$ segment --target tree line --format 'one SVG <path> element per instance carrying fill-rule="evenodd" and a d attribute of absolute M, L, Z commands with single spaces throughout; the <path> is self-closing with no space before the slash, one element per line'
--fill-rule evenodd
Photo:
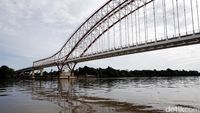
<path fill-rule="evenodd" d="M 200 76 L 200 73 L 197 71 L 193 71 L 177 70 L 173 70 L 169 69 L 165 70 L 136 70 L 132 71 L 124 70 L 118 70 L 111 67 L 107 67 L 106 69 L 98 68 L 97 69 L 85 66 L 86 67 L 80 68 L 79 67 L 76 71 L 75 69 L 75 75 L 82 76 L 92 75 L 98 78 L 102 78 L 119 77 L 157 77 L 168 76 L 166 77 L 175 76 Z"/>
<path fill-rule="evenodd" d="M 169 77 L 176 76 L 200 76 L 200 74 L 198 71 L 194 71 L 176 70 L 169 69 L 165 70 L 136 70 L 132 71 L 126 70 L 121 70 L 115 69 L 111 67 L 108 67 L 104 69 L 100 68 L 95 69 L 95 68 L 84 66 L 86 67 L 81 67 L 77 69 L 74 71 L 75 75 L 76 76 L 81 77 L 92 76 L 98 78 L 106 78 L 123 77 L 160 77 L 165 76 Z M 10 68 L 7 66 L 4 65 L 0 67 L 0 80 L 5 79 L 9 79 L 18 78 L 14 71 L 14 69 Z M 56 78 L 59 73 L 60 72 L 56 71 L 46 72 L 46 71 L 42 74 L 44 75 L 46 75 L 42 77 L 47 78 Z M 40 73 L 35 73 L 35 76 L 40 76 Z M 31 76 L 26 76 L 29 77 Z"/>
<path fill-rule="evenodd" d="M 4 65 L 0 67 L 0 79 L 10 79 L 14 78 L 14 72 L 15 74 L 14 69 L 10 68 L 7 66 Z"/>

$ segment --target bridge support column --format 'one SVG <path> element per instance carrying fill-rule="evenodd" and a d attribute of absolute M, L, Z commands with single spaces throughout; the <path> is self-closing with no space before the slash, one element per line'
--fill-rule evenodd
<path fill-rule="evenodd" d="M 58 79 L 62 76 L 60 75 L 63 75 L 63 65 L 59 63 L 55 65 L 57 66 L 59 72 Z"/>
<path fill-rule="evenodd" d="M 60 70 L 59 77 L 60 78 L 67 78 L 68 79 L 75 78 L 74 71 L 74 69 L 77 63 L 69 63 L 71 64 L 67 64 L 63 66 L 60 67 L 62 67 L 61 69 L 58 65 L 59 72 Z M 66 70 L 68 71 L 65 71 Z"/>
<path fill-rule="evenodd" d="M 43 76 L 43 72 L 44 68 L 41 68 L 40 71 L 40 75 Z"/>
<path fill-rule="evenodd" d="M 77 63 L 70 63 L 72 64 L 67 64 L 68 69 L 69 67 L 70 72 L 70 76 L 74 77 L 75 75 L 74 74 L 74 70 Z"/>
<path fill-rule="evenodd" d="M 35 70 L 33 69 L 31 75 L 33 80 L 35 77 Z"/>

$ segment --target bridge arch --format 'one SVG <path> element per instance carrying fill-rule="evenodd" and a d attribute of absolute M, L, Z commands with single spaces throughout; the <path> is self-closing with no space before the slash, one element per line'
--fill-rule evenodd
<path fill-rule="evenodd" d="M 64 65 L 71 63 L 75 64 L 79 62 L 116 56 L 160 49 L 161 49 L 199 43 L 200 24 L 199 13 L 200 8 L 200 4 L 198 0 L 110 0 L 107 2 L 93 14 L 75 31 L 58 52 L 51 56 L 37 61 L 33 62 L 33 67 L 43 67 L 60 66 L 61 70 Z"/>

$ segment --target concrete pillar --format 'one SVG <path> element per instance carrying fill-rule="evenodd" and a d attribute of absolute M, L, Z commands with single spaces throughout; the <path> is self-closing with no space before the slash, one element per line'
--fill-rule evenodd
<path fill-rule="evenodd" d="M 71 78 L 75 78 L 74 73 L 74 69 L 77 63 L 69 63 L 71 64 L 66 64 L 68 72 L 64 72 L 63 69 L 64 68 L 66 67 L 64 65 L 60 66 L 58 65 L 57 64 L 58 70 L 60 70 L 59 78 L 66 78 L 70 79 Z"/>
<path fill-rule="evenodd" d="M 40 75 L 43 76 L 43 70 L 45 69 L 41 68 L 40 71 Z"/>
<path fill-rule="evenodd" d="M 36 78 L 35 77 L 35 70 L 33 68 L 32 73 L 32 79 Z"/>
<path fill-rule="evenodd" d="M 59 76 L 59 78 L 66 78 L 64 79 L 76 78 L 74 77 L 74 73 L 75 72 L 71 71 L 66 72 L 62 71 Z"/>

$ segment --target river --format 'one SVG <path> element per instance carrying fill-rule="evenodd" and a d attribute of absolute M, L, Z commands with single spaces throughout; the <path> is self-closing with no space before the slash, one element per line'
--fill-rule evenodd
<path fill-rule="evenodd" d="M 70 80 L 66 79 L 49 81 L 33 80 L 8 81 L 0 82 L 0 113 L 117 113 L 150 113 L 183 112 L 200 113 L 200 77 L 134 77 L 130 78 L 121 78 L 97 79 L 93 78 L 87 79 L 80 79 Z"/>

